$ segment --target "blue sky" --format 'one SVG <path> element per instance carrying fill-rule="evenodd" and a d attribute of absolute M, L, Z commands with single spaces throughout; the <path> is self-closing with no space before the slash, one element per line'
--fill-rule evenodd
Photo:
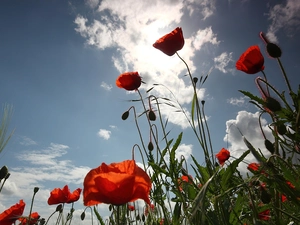
<path fill-rule="evenodd" d="M 160 83 L 169 87 L 176 95 L 177 100 L 186 108 L 190 108 L 192 89 L 187 78 L 183 76 L 186 72 L 184 65 L 176 56 L 169 57 L 151 46 L 160 37 L 178 26 L 182 27 L 185 39 L 185 47 L 178 52 L 188 63 L 194 76 L 199 77 L 211 72 L 209 77 L 199 92 L 200 98 L 206 101 L 205 105 L 215 153 L 228 144 L 228 148 L 236 157 L 245 150 L 241 135 L 229 124 L 236 124 L 254 146 L 264 149 L 261 134 L 257 129 L 257 110 L 238 90 L 247 90 L 259 95 L 253 80 L 259 75 L 248 75 L 235 69 L 235 62 L 244 51 L 252 45 L 259 45 L 265 57 L 265 71 L 270 81 L 279 91 L 286 88 L 276 62 L 266 55 L 263 44 L 258 35 L 260 31 L 267 33 L 269 39 L 279 44 L 283 50 L 282 62 L 286 69 L 294 90 L 300 84 L 299 75 L 300 2 L 296 0 L 270 1 L 177 0 L 137 1 L 133 0 L 39 1 L 28 1 L 5 0 L 0 2 L 0 72 L 1 76 L 0 89 L 0 105 L 11 104 L 14 110 L 10 124 L 10 130 L 15 129 L 14 135 L 0 157 L 0 166 L 5 165 L 9 167 L 11 175 L 1 196 L 0 211 L 2 211 L 22 198 L 27 202 L 28 208 L 34 185 L 42 188 L 37 196 L 35 208 L 48 208 L 46 202 L 52 189 L 69 184 L 71 190 L 81 187 L 84 176 L 90 169 L 98 166 L 103 162 L 109 163 L 130 159 L 132 146 L 136 143 L 140 143 L 132 114 L 126 122 L 121 120 L 121 114 L 134 104 L 137 108 L 138 112 L 142 112 L 141 105 L 127 101 L 139 97 L 135 92 L 129 93 L 115 86 L 115 80 L 119 74 L 128 71 L 138 71 L 145 82 L 140 89 L 143 94 L 155 83 Z M 183 129 L 184 133 L 180 153 L 188 157 L 192 154 L 203 163 L 201 150 L 181 113 L 176 113 L 173 108 L 164 107 L 162 112 L 169 121 L 168 128 L 175 139 Z M 166 89 L 156 87 L 153 93 L 158 96 L 171 97 Z M 76 205 L 79 213 L 84 208 L 81 199 Z M 42 216 L 47 217 L 50 213 L 46 210 L 41 211 Z M 144 129 L 145 139 L 149 131 Z M 247 160 L 252 161 L 251 155 Z"/>

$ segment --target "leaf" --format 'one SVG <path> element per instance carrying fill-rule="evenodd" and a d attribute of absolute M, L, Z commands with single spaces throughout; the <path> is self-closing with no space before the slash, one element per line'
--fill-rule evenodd
<path fill-rule="evenodd" d="M 149 93 L 154 87 L 151 88 L 146 91 L 146 93 Z"/>
<path fill-rule="evenodd" d="M 170 155 L 170 164 L 176 163 L 175 162 L 175 152 L 180 144 L 181 142 L 182 137 L 183 133 L 182 131 L 178 136 L 176 141 L 171 150 Z"/>
<path fill-rule="evenodd" d="M 240 92 L 251 99 L 262 105 L 264 105 L 264 103 L 263 99 L 259 98 L 260 97 L 255 96 L 251 93 L 246 91 L 240 90 L 238 91 Z"/>

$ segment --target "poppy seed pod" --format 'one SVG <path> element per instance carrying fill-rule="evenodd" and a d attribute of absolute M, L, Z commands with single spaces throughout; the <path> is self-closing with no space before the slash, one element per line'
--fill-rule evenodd
<path fill-rule="evenodd" d="M 127 111 L 123 113 L 121 118 L 123 119 L 121 120 L 126 120 L 127 119 L 129 115 L 129 111 Z"/>
<path fill-rule="evenodd" d="M 154 110 L 150 110 L 148 114 L 148 117 L 150 121 L 155 121 L 156 120 L 156 116 L 154 112 L 152 111 Z"/>
<path fill-rule="evenodd" d="M 274 58 L 278 58 L 281 57 L 282 53 L 282 52 L 279 46 L 273 43 L 268 43 L 266 47 L 266 49 L 270 57 Z"/>
<path fill-rule="evenodd" d="M 279 102 L 275 99 L 271 97 L 267 97 L 265 101 L 265 107 L 269 109 L 270 111 L 274 112 L 279 111 L 281 110 L 281 106 Z"/>

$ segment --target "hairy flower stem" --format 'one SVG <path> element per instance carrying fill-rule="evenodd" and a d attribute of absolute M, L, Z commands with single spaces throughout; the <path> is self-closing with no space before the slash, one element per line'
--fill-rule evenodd
<path fill-rule="evenodd" d="M 283 66 L 281 62 L 280 58 L 277 58 L 278 63 L 280 68 L 282 72 L 286 83 L 288 88 L 289 92 L 292 93 L 292 91 L 289 80 L 288 79 L 287 75 Z"/>
<path fill-rule="evenodd" d="M 191 81 L 193 87 L 194 95 L 193 101 L 195 101 L 196 107 L 197 119 L 199 130 L 200 140 L 200 144 L 202 147 L 204 152 L 205 158 L 206 163 L 210 174 L 212 177 L 213 171 L 213 166 L 210 160 L 210 156 L 209 156 L 207 143 L 206 138 L 206 134 L 203 123 L 203 120 L 202 115 L 205 119 L 205 115 L 203 113 L 203 116 L 200 108 L 199 101 L 199 99 L 198 98 L 196 84 L 193 80 L 189 67 L 183 58 L 176 52 L 176 53 L 179 58 L 185 65 L 187 69 L 189 77 Z M 193 124 L 195 123 L 192 120 Z"/>

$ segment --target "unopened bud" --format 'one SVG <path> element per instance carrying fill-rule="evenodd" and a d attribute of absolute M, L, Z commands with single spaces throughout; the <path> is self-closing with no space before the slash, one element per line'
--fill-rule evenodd
<path fill-rule="evenodd" d="M 82 212 L 81 217 L 80 215 L 81 220 L 84 220 L 85 218 L 85 212 Z"/>
<path fill-rule="evenodd" d="M 205 100 L 202 100 L 201 103 L 203 106 L 205 104 Z"/>
<path fill-rule="evenodd" d="M 279 46 L 273 43 L 268 43 L 266 47 L 268 53 L 270 57 L 274 58 L 278 58 L 281 57 L 282 53 L 282 52 Z"/>
<path fill-rule="evenodd" d="M 281 124 L 277 125 L 277 130 L 278 134 L 283 135 L 287 132 L 286 126 L 284 124 Z"/>
<path fill-rule="evenodd" d="M 263 203 L 266 204 L 270 203 L 272 196 L 264 189 L 261 190 L 261 194 L 260 198 Z"/>
<path fill-rule="evenodd" d="M 1 180 L 6 177 L 7 173 L 8 175 L 8 170 L 7 166 L 3 166 L 0 170 L 0 180 Z"/>
<path fill-rule="evenodd" d="M 149 120 L 151 121 L 155 121 L 156 120 L 156 116 L 154 112 L 152 111 L 154 110 L 150 110 L 148 114 Z"/>
<path fill-rule="evenodd" d="M 123 113 L 122 116 L 122 120 L 126 120 L 127 119 L 129 115 L 129 111 L 127 111 Z"/>
<path fill-rule="evenodd" d="M 196 77 L 195 78 L 194 76 L 193 81 L 195 84 L 198 82 L 198 78 Z"/>
<path fill-rule="evenodd" d="M 63 207 L 62 204 L 59 204 L 56 208 L 56 212 L 57 212 L 61 211 Z"/>
<path fill-rule="evenodd" d="M 271 151 L 269 152 L 273 154 L 275 151 L 273 143 L 271 142 L 267 139 L 265 139 L 264 143 L 267 150 Z"/>
<path fill-rule="evenodd" d="M 39 191 L 39 187 L 34 187 L 34 193 L 37 193 Z"/>
<path fill-rule="evenodd" d="M 154 149 L 153 143 L 150 141 L 148 145 L 148 150 L 151 151 Z"/>
<path fill-rule="evenodd" d="M 265 107 L 272 111 L 273 112 L 279 111 L 281 110 L 281 106 L 279 102 L 275 99 L 271 97 L 267 97 L 265 103 Z"/>

